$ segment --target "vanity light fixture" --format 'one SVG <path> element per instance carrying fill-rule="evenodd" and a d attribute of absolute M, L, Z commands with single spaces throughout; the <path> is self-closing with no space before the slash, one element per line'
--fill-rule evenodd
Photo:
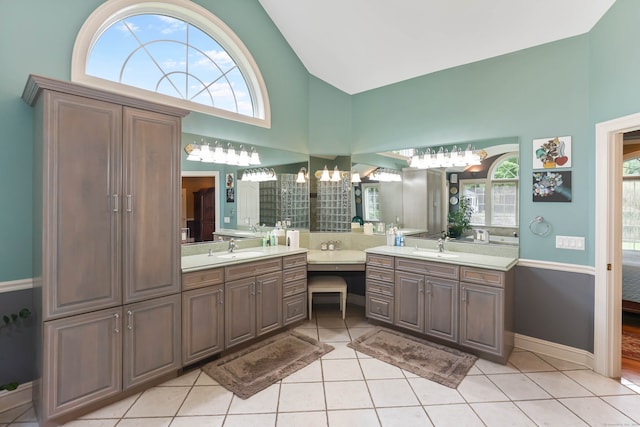
<path fill-rule="evenodd" d="M 381 168 L 377 168 L 369 174 L 369 179 L 384 182 L 399 182 L 403 180 L 399 171 L 385 168 Z"/>
<path fill-rule="evenodd" d="M 296 183 L 305 183 L 307 179 L 307 171 L 305 167 L 302 167 L 297 174 Z"/>
<path fill-rule="evenodd" d="M 483 150 L 478 151 L 469 144 L 463 152 L 459 147 L 455 146 L 450 151 L 441 146 L 438 150 L 427 148 L 421 156 L 416 150 L 410 160 L 410 167 L 421 169 L 436 168 L 443 168 L 455 166 L 463 167 L 482 164 L 480 163 L 486 156 L 486 152 Z"/>
<path fill-rule="evenodd" d="M 334 168 L 334 170 L 331 176 L 331 181 L 333 182 L 337 182 L 341 181 L 341 174 L 339 170 L 337 164 Z"/>
<path fill-rule="evenodd" d="M 255 169 L 248 169 L 244 171 L 241 180 L 243 181 L 254 182 L 275 181 L 277 180 L 277 176 L 273 168 L 259 168 Z"/>
<path fill-rule="evenodd" d="M 360 174 L 357 172 L 352 172 L 351 175 L 351 183 L 360 183 L 361 181 Z"/>
<path fill-rule="evenodd" d="M 194 143 L 187 144 L 184 149 L 187 154 L 187 160 L 194 161 L 199 161 L 207 163 L 215 163 L 241 166 L 260 165 L 260 157 L 256 150 L 252 147 L 250 152 L 241 144 L 238 149 L 231 143 L 227 143 L 225 148 L 220 142 L 216 141 L 214 147 L 202 139 L 200 144 Z"/>
<path fill-rule="evenodd" d="M 331 180 L 327 166 L 325 165 L 321 175 L 320 177 L 320 181 L 326 182 Z"/>

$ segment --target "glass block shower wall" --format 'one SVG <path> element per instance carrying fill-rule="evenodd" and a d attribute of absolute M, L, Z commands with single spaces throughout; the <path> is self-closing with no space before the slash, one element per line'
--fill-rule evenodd
<path fill-rule="evenodd" d="M 271 227 L 275 226 L 276 222 L 289 219 L 291 224 L 290 228 L 309 229 L 309 191 L 308 182 L 302 183 L 296 183 L 297 174 L 282 173 L 277 175 L 277 181 L 266 181 L 260 183 L 260 223 Z"/>
<path fill-rule="evenodd" d="M 352 186 L 348 172 L 339 182 L 325 181 L 318 181 L 317 186 L 317 223 L 319 231 L 330 232 L 351 232 L 351 217 L 352 213 L 351 206 L 351 196 Z"/>

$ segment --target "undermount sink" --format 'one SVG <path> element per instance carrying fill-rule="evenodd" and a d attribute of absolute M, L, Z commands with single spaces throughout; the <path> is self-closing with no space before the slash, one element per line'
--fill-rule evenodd
<path fill-rule="evenodd" d="M 220 258 L 227 259 L 240 259 L 256 257 L 263 256 L 264 254 L 263 252 L 255 251 L 247 251 L 245 252 L 240 252 L 226 253 L 222 255 L 216 255 Z"/>
<path fill-rule="evenodd" d="M 455 258 L 459 256 L 455 254 L 442 252 L 420 251 L 415 251 L 411 254 L 415 255 L 433 258 Z"/>

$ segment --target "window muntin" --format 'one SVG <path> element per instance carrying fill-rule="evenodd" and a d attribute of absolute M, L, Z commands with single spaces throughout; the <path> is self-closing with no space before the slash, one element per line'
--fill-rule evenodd
<path fill-rule="evenodd" d="M 469 198 L 473 211 L 470 224 L 480 226 L 493 226 L 514 227 L 518 225 L 518 205 L 519 193 L 518 189 L 519 177 L 519 161 L 516 153 L 507 153 L 495 161 L 491 167 L 487 179 L 460 180 L 461 192 L 464 196 Z"/>
<path fill-rule="evenodd" d="M 380 197 L 379 186 L 376 184 L 362 184 L 363 200 L 363 211 L 364 221 L 380 221 L 381 216 L 380 211 Z"/>
<path fill-rule="evenodd" d="M 113 0 L 103 4 L 89 17 L 78 34 L 74 48 L 72 66 L 72 80 L 111 91 L 118 92 L 217 116 L 266 127 L 270 127 L 270 111 L 266 87 L 256 64 L 248 50 L 230 28 L 205 8 L 185 0 L 164 0 L 160 2 L 146 3 L 135 0 Z"/>

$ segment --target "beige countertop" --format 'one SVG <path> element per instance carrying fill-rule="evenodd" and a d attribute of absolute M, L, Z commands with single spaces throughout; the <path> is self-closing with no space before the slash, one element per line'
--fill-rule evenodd
<path fill-rule="evenodd" d="M 259 261 L 265 259 L 307 252 L 306 248 L 291 249 L 290 247 L 279 245 L 277 246 L 259 247 L 252 247 L 244 249 L 238 249 L 232 253 L 225 251 L 221 251 L 213 252 L 211 256 L 207 253 L 201 254 L 182 256 L 181 261 L 182 272 L 188 272 L 219 267 L 253 261 Z"/>
<path fill-rule="evenodd" d="M 406 246 L 402 247 L 390 246 L 379 246 L 364 250 L 369 253 L 393 256 L 400 256 L 408 258 L 452 264 L 490 269 L 502 271 L 507 271 L 516 265 L 519 258 L 479 254 L 478 253 L 446 251 L 441 253 L 434 249 L 418 248 Z"/>
<path fill-rule="evenodd" d="M 307 253 L 307 260 L 308 264 L 362 264 L 366 262 L 366 254 L 364 251 L 356 250 L 335 250 L 331 251 L 327 250 L 326 251 L 318 250 L 309 250 Z"/>

